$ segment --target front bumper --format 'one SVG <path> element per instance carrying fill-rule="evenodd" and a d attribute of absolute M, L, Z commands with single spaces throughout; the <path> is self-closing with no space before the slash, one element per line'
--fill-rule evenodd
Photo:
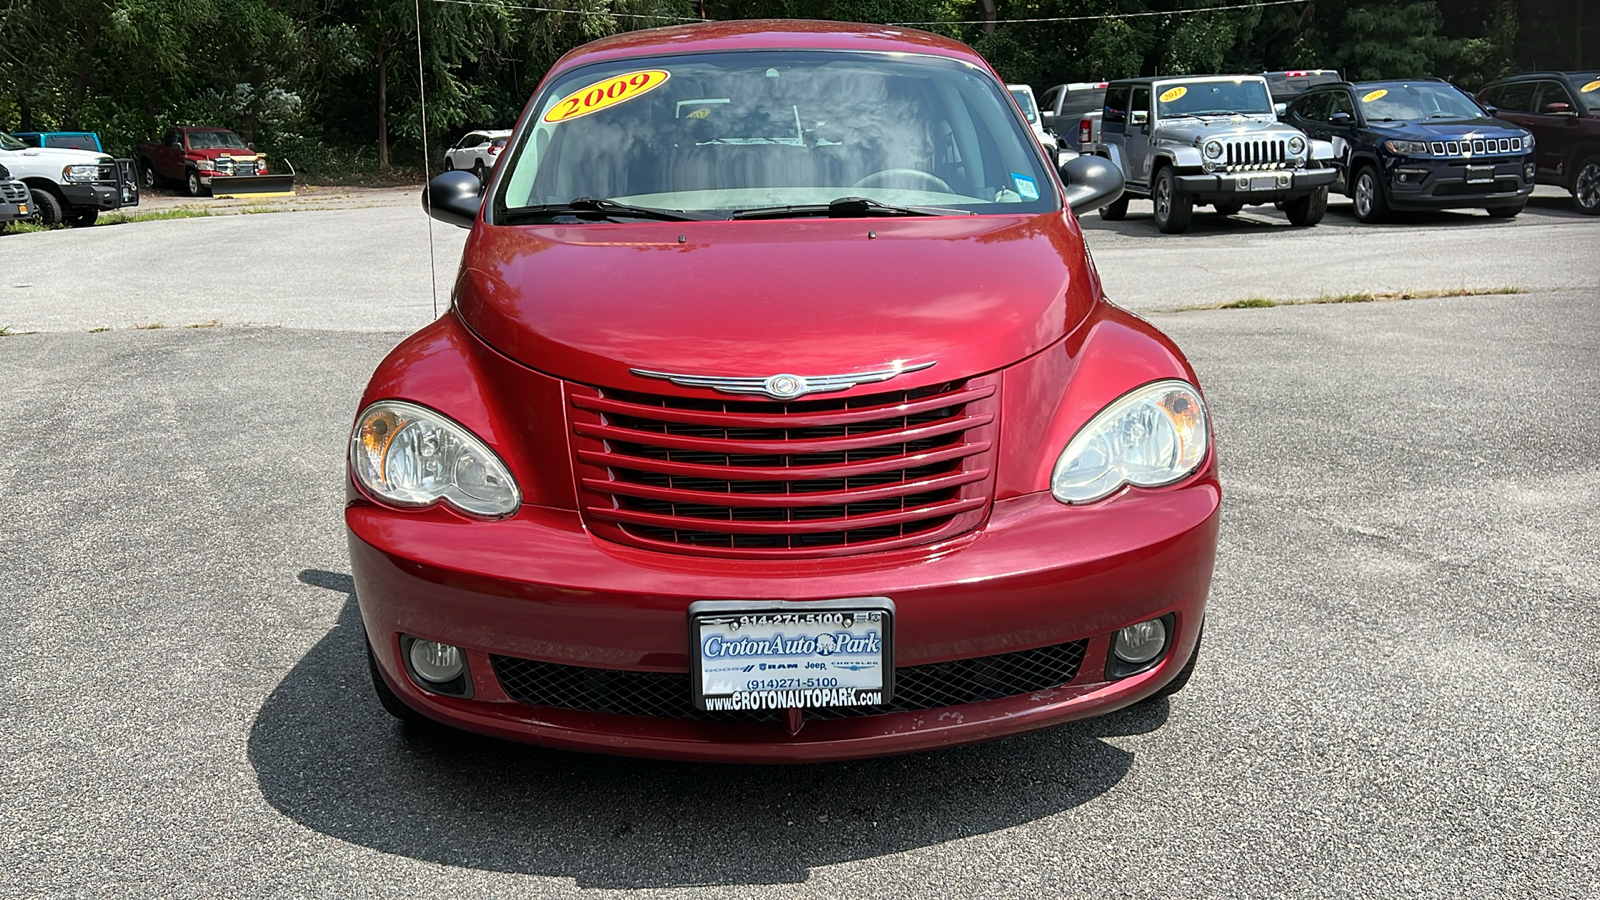
<path fill-rule="evenodd" d="M 1333 168 L 1307 168 L 1187 175 L 1178 176 L 1175 180 L 1180 191 L 1193 195 L 1201 202 L 1232 199 L 1254 204 L 1272 203 L 1305 195 L 1336 180 L 1337 174 Z"/>
<path fill-rule="evenodd" d="M 1182 487 L 1126 493 L 1087 507 L 1067 508 L 1043 493 L 997 502 L 984 528 L 941 544 L 901 551 L 789 563 L 696 559 L 630 548 L 594 539 L 572 511 L 528 507 L 503 522 L 471 522 L 442 509 L 403 513 L 378 506 L 356 495 L 346 510 L 352 565 L 362 616 L 384 679 L 404 702 L 435 719 L 466 730 L 563 748 L 687 759 L 767 763 L 814 761 L 892 754 L 996 738 L 1113 710 L 1152 695 L 1176 675 L 1196 646 L 1214 562 L 1220 494 L 1212 462 Z M 644 716 L 526 704 L 510 699 L 490 655 L 620 672 L 685 673 L 689 671 L 687 609 L 695 600 L 810 600 L 885 595 L 896 603 L 894 662 L 897 668 L 974 659 L 1083 640 L 1083 658 L 1071 680 L 1047 689 L 946 707 L 841 718 L 808 719 L 794 732 L 780 722 Z M 402 633 L 463 647 L 473 685 L 471 699 L 444 698 L 416 687 L 399 658 Z M 1118 681 L 1106 677 L 1110 636 L 1121 627 L 1171 613 L 1175 624 L 1167 649 L 1154 668 Z"/>
<path fill-rule="evenodd" d="M 60 185 L 62 194 L 71 207 L 113 210 L 137 204 L 136 198 L 130 203 L 124 203 L 123 192 L 119 186 L 100 183 L 64 183 Z"/>
<path fill-rule="evenodd" d="M 1386 161 L 1387 201 L 1396 209 L 1422 210 L 1511 206 L 1522 204 L 1534 189 L 1535 181 L 1525 178 L 1525 165 L 1533 160 L 1529 157 L 1454 159 L 1447 162 L 1430 159 L 1392 159 Z M 1486 182 L 1473 183 L 1468 177 L 1491 179 Z"/>

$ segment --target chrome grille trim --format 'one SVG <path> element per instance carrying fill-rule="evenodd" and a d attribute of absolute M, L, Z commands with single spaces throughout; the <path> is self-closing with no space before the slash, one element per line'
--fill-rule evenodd
<path fill-rule="evenodd" d="M 1224 140 L 1223 169 L 1228 172 L 1275 170 L 1287 167 L 1290 159 L 1286 146 L 1286 140 L 1279 138 L 1237 138 Z"/>
<path fill-rule="evenodd" d="M 1515 153 L 1522 152 L 1522 140 L 1517 138 L 1492 138 L 1484 139 L 1432 141 L 1428 144 L 1431 154 L 1435 156 L 1453 156 L 1468 157 L 1495 154 Z"/>

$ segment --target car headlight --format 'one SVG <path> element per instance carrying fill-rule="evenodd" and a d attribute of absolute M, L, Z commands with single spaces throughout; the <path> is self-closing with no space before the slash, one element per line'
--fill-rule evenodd
<path fill-rule="evenodd" d="M 99 174 L 99 166 L 94 164 L 77 164 L 64 167 L 61 180 L 72 183 L 84 183 L 97 181 Z"/>
<path fill-rule="evenodd" d="M 1290 153 L 1297 156 L 1304 153 L 1307 145 L 1304 137 L 1298 135 L 1288 138 L 1287 147 Z"/>
<path fill-rule="evenodd" d="M 1086 503 L 1105 497 L 1125 484 L 1152 488 L 1175 482 L 1192 473 L 1206 457 L 1210 431 L 1203 399 L 1192 384 L 1176 379 L 1150 383 L 1126 394 L 1098 413 L 1072 438 L 1056 462 L 1051 479 L 1051 492 L 1063 503 Z"/>
<path fill-rule="evenodd" d="M 1428 145 L 1424 142 L 1400 140 L 1387 140 L 1384 145 L 1390 152 L 1400 155 L 1425 155 L 1428 151 Z"/>
<path fill-rule="evenodd" d="M 196 168 L 201 171 L 213 171 L 217 168 L 214 160 L 202 158 L 195 161 Z"/>
<path fill-rule="evenodd" d="M 1524 151 L 1530 151 L 1534 149 L 1535 141 L 1533 134 L 1526 134 L 1521 141 L 1521 149 Z"/>
<path fill-rule="evenodd" d="M 441 414 L 412 403 L 388 400 L 372 404 L 359 416 L 350 442 L 350 467 L 357 481 L 374 496 L 400 507 L 426 507 L 442 501 L 465 512 L 485 516 L 505 516 L 517 511 L 521 495 L 506 466 L 483 442 L 464 428 Z"/>
<path fill-rule="evenodd" d="M 1212 140 L 1205 143 L 1204 148 L 1204 155 L 1208 158 L 1214 159 L 1222 157 L 1223 152 L 1223 146 L 1221 142 L 1216 140 Z"/>

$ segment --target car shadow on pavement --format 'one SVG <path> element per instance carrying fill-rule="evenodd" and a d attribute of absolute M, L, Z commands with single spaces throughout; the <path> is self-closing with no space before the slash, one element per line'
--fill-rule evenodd
<path fill-rule="evenodd" d="M 299 580 L 344 595 L 337 625 L 307 653 L 267 698 L 249 734 L 249 756 L 266 800 L 297 823 L 340 840 L 405 857 L 454 866 L 575 879 L 581 887 L 635 888 L 804 882 L 813 867 L 882 856 L 1029 823 L 1077 807 L 1115 786 L 1130 770 L 1134 755 L 1100 738 L 1149 732 L 1165 723 L 1170 708 L 1164 700 L 1087 721 L 985 744 L 902 757 L 798 766 L 738 766 L 680 763 L 569 753 L 485 738 L 441 728 L 401 726 L 381 710 L 368 680 L 361 621 L 349 575 L 306 569 Z"/>

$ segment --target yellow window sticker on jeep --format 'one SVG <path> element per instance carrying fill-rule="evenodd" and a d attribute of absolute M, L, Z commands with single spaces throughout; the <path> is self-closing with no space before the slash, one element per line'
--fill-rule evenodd
<path fill-rule="evenodd" d="M 562 99 L 544 115 L 542 121 L 546 123 L 559 123 L 591 114 L 633 99 L 664 84 L 670 77 L 670 73 L 664 70 L 649 70 L 622 74 L 579 90 Z"/>
<path fill-rule="evenodd" d="M 1585 93 L 1591 93 L 1600 90 L 1600 80 L 1592 81 L 1584 85 L 1580 88 L 1580 92 Z"/>
<path fill-rule="evenodd" d="M 687 114 L 685 117 L 693 119 L 703 119 L 708 117 L 711 111 L 709 107 L 702 107 Z"/>
<path fill-rule="evenodd" d="M 1361 98 L 1363 102 L 1372 102 L 1382 98 L 1388 94 L 1387 89 L 1378 89 L 1368 93 Z"/>
<path fill-rule="evenodd" d="M 1187 91 L 1187 87 L 1183 86 L 1177 86 L 1164 91 L 1159 97 L 1160 102 L 1171 102 L 1179 99 L 1186 95 Z"/>

